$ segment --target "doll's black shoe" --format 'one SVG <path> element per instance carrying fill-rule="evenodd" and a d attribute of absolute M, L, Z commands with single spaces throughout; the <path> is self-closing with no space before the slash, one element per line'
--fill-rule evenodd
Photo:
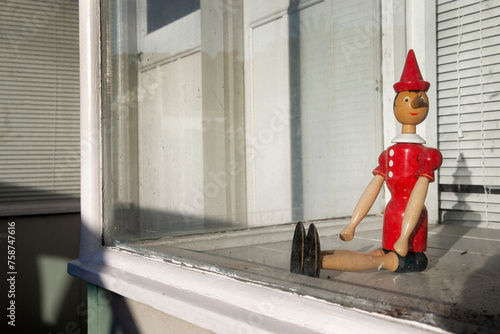
<path fill-rule="evenodd" d="M 307 235 L 305 245 L 305 253 L 303 274 L 309 276 L 318 278 L 320 274 L 320 242 L 318 233 L 316 228 L 314 224 L 310 224 Z"/>
<path fill-rule="evenodd" d="M 304 251 L 306 235 L 304 226 L 302 222 L 298 222 L 296 226 L 292 242 L 292 247 L 290 263 L 290 273 L 301 274 L 303 273 L 304 257 Z"/>

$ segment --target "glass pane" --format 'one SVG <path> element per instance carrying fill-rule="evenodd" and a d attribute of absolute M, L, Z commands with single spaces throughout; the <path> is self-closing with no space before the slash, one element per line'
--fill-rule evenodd
<path fill-rule="evenodd" d="M 171 0 L 167 1 L 161 0 L 147 0 L 147 15 L 146 19 L 147 23 L 147 32 L 148 34 L 165 26 L 199 9 L 200 9 L 200 0 Z"/>
<path fill-rule="evenodd" d="M 128 1 L 106 0 L 103 5 L 103 116 L 104 238 L 107 245 L 128 245 L 173 237 L 289 224 L 301 220 L 321 220 L 350 215 L 360 195 L 371 179 L 371 173 L 382 150 L 380 68 L 381 60 L 380 5 L 358 1 L 257 1 L 227 0 L 174 2 L 160 9 L 155 1 Z M 384 204 L 380 199 L 372 209 L 372 213 L 381 213 Z"/>

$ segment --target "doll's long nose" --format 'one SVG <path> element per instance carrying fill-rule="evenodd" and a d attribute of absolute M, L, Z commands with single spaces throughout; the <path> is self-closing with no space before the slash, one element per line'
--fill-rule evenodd
<path fill-rule="evenodd" d="M 412 100 L 410 103 L 410 104 L 413 109 L 417 109 L 426 106 L 426 104 L 423 99 L 421 93 L 418 93 Z"/>

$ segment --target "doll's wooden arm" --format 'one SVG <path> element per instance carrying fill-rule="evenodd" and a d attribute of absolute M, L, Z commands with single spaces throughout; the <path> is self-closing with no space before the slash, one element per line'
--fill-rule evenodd
<path fill-rule="evenodd" d="M 416 226 L 420 217 L 424 204 L 427 193 L 430 180 L 426 177 L 420 175 L 413 189 L 403 216 L 401 236 L 394 245 L 395 251 L 402 256 L 406 256 L 408 252 L 408 240 Z"/>
<path fill-rule="evenodd" d="M 369 211 L 376 199 L 382 187 L 385 178 L 377 173 L 365 190 L 358 202 L 355 208 L 349 224 L 344 228 L 340 235 L 340 238 L 345 241 L 349 241 L 353 239 L 355 230 L 356 227 Z"/>

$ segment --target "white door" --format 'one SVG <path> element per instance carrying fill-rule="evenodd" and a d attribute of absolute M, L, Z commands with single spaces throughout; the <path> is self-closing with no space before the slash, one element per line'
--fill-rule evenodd
<path fill-rule="evenodd" d="M 363 1 L 260 1 L 245 1 L 244 13 L 245 51 L 245 93 L 246 101 L 248 220 L 250 225 L 262 225 L 306 219 L 320 219 L 350 215 L 360 195 L 372 177 L 371 172 L 377 165 L 377 159 L 382 150 L 380 83 L 380 8 L 377 2 L 368 5 Z M 374 212 L 381 212 L 383 203 L 379 201 L 374 207 Z"/>

